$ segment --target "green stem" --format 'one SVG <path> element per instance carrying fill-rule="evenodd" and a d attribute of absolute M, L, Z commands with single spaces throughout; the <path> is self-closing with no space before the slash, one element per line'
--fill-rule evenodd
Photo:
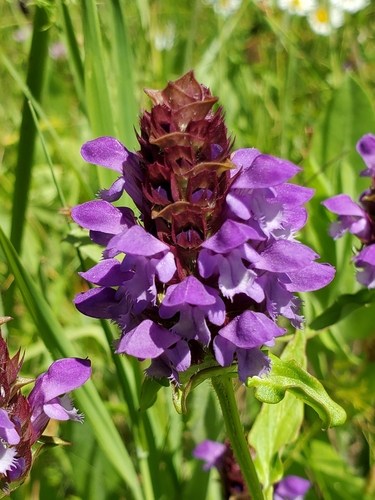
<path fill-rule="evenodd" d="M 221 377 L 213 377 L 211 380 L 219 400 L 223 415 L 228 437 L 230 441 L 235 457 L 240 468 L 252 500 L 264 500 L 264 498 L 257 474 L 250 454 L 248 445 L 245 438 L 243 428 L 240 419 L 237 404 L 235 397 L 231 378 L 227 376 Z"/>

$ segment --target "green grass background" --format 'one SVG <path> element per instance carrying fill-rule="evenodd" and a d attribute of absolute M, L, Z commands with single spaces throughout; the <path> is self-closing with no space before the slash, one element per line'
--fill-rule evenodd
<path fill-rule="evenodd" d="M 23 375 L 38 375 L 55 358 L 70 355 L 90 356 L 94 368 L 92 383 L 75 392 L 76 404 L 86 415 L 85 425 L 55 424 L 51 431 L 74 443 L 72 447 L 51 449 L 38 458 L 28 481 L 11 495 L 11 499 L 128 500 L 218 499 L 221 491 L 216 472 L 204 473 L 190 452 L 201 439 L 224 439 L 223 424 L 216 400 L 208 383 L 199 387 L 188 399 L 188 415 L 180 416 L 174 411 L 169 388 L 160 390 L 156 404 L 146 412 L 138 412 L 143 366 L 136 360 L 114 356 L 110 342 L 120 334 L 115 327 L 81 316 L 72 305 L 73 296 L 86 288 L 76 272 L 93 265 L 101 255 L 66 215 L 72 206 L 94 198 L 100 187 L 108 187 L 113 179 L 111 172 L 85 164 L 79 153 L 82 143 L 101 135 L 114 135 L 130 149 L 136 148 L 135 130 L 140 110 L 150 107 L 144 87 L 159 88 L 193 68 L 199 81 L 210 87 L 224 108 L 228 128 L 236 139 L 235 147 L 256 147 L 263 152 L 287 158 L 304 168 L 293 181 L 316 189 L 316 195 L 308 206 L 310 220 L 299 237 L 338 269 L 335 281 L 326 289 L 304 296 L 309 371 L 322 381 L 329 394 L 346 409 L 349 418 L 344 426 L 322 433 L 319 417 L 307 407 L 298 440 L 285 444 L 269 468 L 281 463 L 285 474 L 302 474 L 314 483 L 306 499 L 371 499 L 375 495 L 374 412 L 375 376 L 375 308 L 372 296 L 338 305 L 332 326 L 321 331 L 309 328 L 310 323 L 340 296 L 359 292 L 351 262 L 355 241 L 348 236 L 335 243 L 326 234 L 331 217 L 319 202 L 343 191 L 356 199 L 368 182 L 357 177 L 364 164 L 354 148 L 362 134 L 375 131 L 375 3 L 354 15 L 346 14 L 344 26 L 326 38 L 312 33 L 305 18 L 292 16 L 262 2 L 243 0 L 240 9 L 225 18 L 201 0 L 100 0 L 42 0 L 27 4 L 26 14 L 14 0 L 0 2 L 0 313 L 15 318 L 2 329 L 13 352 L 21 345 L 26 351 Z M 260 406 L 249 389 L 238 387 L 237 395 L 245 430 L 251 429 Z M 63 43 L 68 56 L 54 61 L 49 53 L 56 42 Z M 173 44 L 165 50 L 157 50 L 158 36 L 174 33 Z M 21 29 L 28 34 L 22 42 L 14 39 Z M 286 343 L 281 338 L 277 351 Z"/>

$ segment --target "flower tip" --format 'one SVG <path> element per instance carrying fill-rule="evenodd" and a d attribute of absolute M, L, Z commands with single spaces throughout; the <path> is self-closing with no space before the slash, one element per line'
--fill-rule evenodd
<path fill-rule="evenodd" d="M 4 324 L 12 320 L 13 320 L 13 318 L 9 316 L 1 316 L 0 319 L 0 327 L 3 323 Z"/>

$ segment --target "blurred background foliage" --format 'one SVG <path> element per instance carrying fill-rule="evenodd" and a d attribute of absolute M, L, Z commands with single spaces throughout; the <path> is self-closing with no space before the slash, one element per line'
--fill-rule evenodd
<path fill-rule="evenodd" d="M 364 164 L 354 148 L 362 134 L 375 131 L 375 2 L 370 2 L 356 13 L 343 12 L 343 25 L 323 37 L 314 32 L 306 17 L 268 1 L 138 0 L 40 0 L 33 2 L 7 0 L 0 3 L 0 225 L 20 255 L 22 265 L 36 287 L 33 294 L 41 308 L 33 311 L 24 294 L 30 293 L 27 283 L 21 286 L 7 257 L 0 248 L 0 314 L 11 314 L 15 320 L 2 327 L 13 352 L 21 345 L 26 349 L 24 375 L 38 375 L 61 350 L 55 338 L 56 354 L 39 328 L 38 316 L 48 310 L 62 327 L 66 339 L 81 356 L 90 356 L 94 369 L 93 381 L 136 469 L 133 475 L 117 470 L 108 458 L 111 452 L 103 446 L 92 415 L 84 426 L 66 424 L 49 430 L 74 443 L 72 447 L 54 449 L 40 456 L 27 483 L 10 496 L 15 499 L 131 499 L 217 499 L 220 493 L 216 473 L 204 473 L 190 452 L 201 439 L 224 439 L 223 428 L 216 401 L 208 384 L 199 387 L 188 400 L 189 415 L 176 415 L 168 388 L 159 391 L 157 403 L 145 413 L 138 413 L 142 372 L 138 361 L 124 358 L 120 361 L 130 387 L 125 393 L 108 343 L 119 335 L 115 328 L 78 314 L 71 299 L 86 286 L 76 272 L 97 262 L 97 252 L 68 218 L 70 207 L 93 198 L 100 187 L 109 187 L 113 173 L 85 164 L 79 153 L 82 143 L 101 135 L 114 135 L 130 149 L 138 147 L 134 131 L 140 109 L 150 108 L 144 87 L 159 88 L 193 68 L 199 81 L 210 87 L 225 110 L 227 126 L 235 138 L 235 147 L 255 147 L 265 153 L 285 157 L 304 168 L 293 181 L 316 189 L 316 195 L 309 205 L 309 221 L 300 238 L 338 269 L 335 281 L 326 289 L 304 296 L 309 370 L 322 381 L 330 395 L 346 409 L 349 418 L 345 426 L 322 433 L 317 415 L 307 408 L 299 440 L 287 445 L 282 457 L 285 473 L 306 475 L 314 484 L 306 499 L 372 498 L 375 494 L 374 407 L 375 381 L 375 355 L 374 298 L 371 293 L 360 299 L 350 298 L 334 308 L 335 318 L 322 330 L 311 322 L 342 295 L 359 292 L 351 260 L 353 240 L 349 237 L 334 243 L 327 232 L 331 217 L 319 202 L 342 191 L 355 198 L 366 188 L 366 179 L 357 177 Z M 260 406 L 250 391 L 240 386 L 237 393 L 245 428 L 250 430 Z M 281 338 L 275 350 L 280 353 L 286 340 Z"/>

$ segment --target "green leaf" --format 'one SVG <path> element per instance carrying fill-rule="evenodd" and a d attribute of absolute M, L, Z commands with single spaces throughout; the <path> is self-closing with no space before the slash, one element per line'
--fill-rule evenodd
<path fill-rule="evenodd" d="M 273 355 L 269 355 L 271 359 L 271 372 L 266 378 L 254 377 L 248 379 L 246 385 L 255 388 L 255 396 L 261 401 L 265 403 L 274 404 L 278 403 L 284 399 L 286 391 L 288 391 L 302 401 L 315 409 L 322 420 L 325 428 L 342 425 L 346 419 L 346 414 L 344 410 L 330 398 L 321 383 L 306 371 L 293 360 L 284 361 Z"/>
<path fill-rule="evenodd" d="M 354 294 L 345 294 L 341 296 L 328 308 L 320 315 L 312 321 L 309 327 L 313 330 L 320 330 L 328 327 L 340 321 L 359 308 L 363 307 L 375 302 L 375 292 L 367 289 L 363 289 Z"/>
<path fill-rule="evenodd" d="M 317 440 L 312 440 L 309 449 L 306 453 L 309 468 L 313 471 L 315 479 L 322 493 L 323 500 L 351 500 L 355 499 L 368 500 L 373 499 L 373 495 L 367 495 L 365 492 L 365 480 L 354 471 L 349 468 L 331 445 L 327 443 Z"/>
<path fill-rule="evenodd" d="M 270 486 L 282 478 L 283 472 L 283 468 L 281 462 L 281 454 L 284 446 L 296 440 L 299 434 L 299 430 L 303 420 L 303 402 L 290 393 L 287 393 L 281 402 L 276 405 L 270 405 L 264 404 L 253 425 L 248 437 L 248 442 L 256 451 L 255 465 L 260 481 L 263 485 L 266 492 Z M 306 366 L 305 345 L 305 335 L 302 331 L 297 331 L 294 337 L 288 344 L 284 350 L 282 356 L 283 360 L 288 360 L 292 359 L 296 360 L 302 365 Z"/>
<path fill-rule="evenodd" d="M 105 406 L 92 381 L 90 379 L 86 384 L 75 392 L 75 398 L 80 409 L 84 411 L 87 420 L 90 424 L 97 440 L 107 458 L 131 490 L 135 499 L 142 500 L 143 497 L 137 475 L 130 457 L 116 428 Z M 23 266 L 18 256 L 9 240 L 0 227 L 0 243 L 11 271 L 22 294 L 24 301 L 45 344 L 55 359 L 62 357 L 76 357 L 77 353 L 73 345 L 68 338 L 64 330 L 57 320 L 53 312 Z"/>

